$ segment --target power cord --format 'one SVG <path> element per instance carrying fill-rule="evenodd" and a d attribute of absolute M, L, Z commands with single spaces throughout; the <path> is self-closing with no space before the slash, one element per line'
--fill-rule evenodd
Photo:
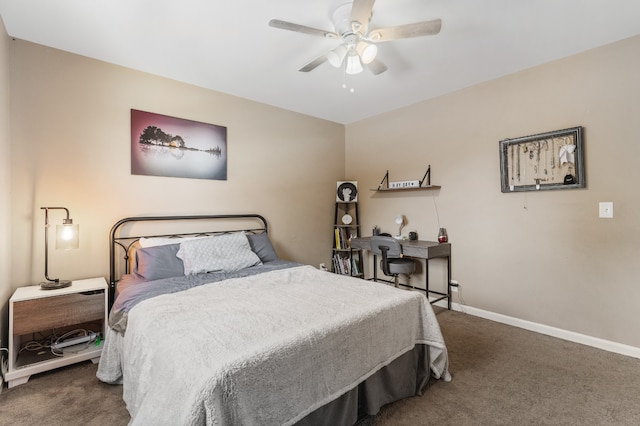
<path fill-rule="evenodd" d="M 85 329 L 78 329 L 67 332 L 52 342 L 51 349 L 52 354 L 60 357 L 70 353 L 78 353 L 85 350 L 99 338 L 99 334 Z M 71 339 L 78 340 L 78 343 L 73 343 L 66 345 L 64 342 Z M 74 347 L 73 351 L 70 347 Z"/>
<path fill-rule="evenodd" d="M 51 343 L 53 339 L 57 338 L 57 336 L 54 332 L 54 334 L 44 337 L 38 340 L 34 340 L 24 343 L 20 349 L 18 353 L 19 355 L 25 351 L 35 352 L 36 351 L 40 351 L 44 349 L 49 350 L 51 346 Z"/>
<path fill-rule="evenodd" d="M 25 351 L 38 352 L 36 351 L 48 350 L 54 355 L 60 357 L 70 353 L 79 353 L 86 349 L 100 338 L 100 334 L 95 332 L 84 329 L 75 329 L 60 335 L 54 332 L 40 340 L 33 340 L 24 344 L 20 349 L 18 353 L 19 354 Z M 79 339 L 78 343 L 68 342 L 72 339 Z"/>
<path fill-rule="evenodd" d="M 5 375 L 8 370 L 8 362 L 9 352 L 7 348 L 0 348 L 0 351 L 4 351 L 6 354 L 6 356 L 1 356 L 0 354 L 0 362 L 1 360 L 0 367 L 0 373 L 2 377 L 3 382 L 7 380 L 5 380 Z M 0 384 L 0 389 L 1 387 L 1 382 Z"/>
<path fill-rule="evenodd" d="M 461 312 L 466 314 L 464 307 L 466 305 L 466 301 L 465 303 L 462 292 L 462 286 L 458 284 L 457 287 L 458 291 L 457 292 L 459 304 L 458 305 L 460 309 Z"/>

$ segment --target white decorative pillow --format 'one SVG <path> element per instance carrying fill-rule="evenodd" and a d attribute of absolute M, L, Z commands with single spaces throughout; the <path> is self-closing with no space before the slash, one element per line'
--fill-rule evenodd
<path fill-rule="evenodd" d="M 219 271 L 230 272 L 235 271 L 262 263 L 259 257 L 252 250 L 247 237 L 243 231 L 238 233 L 226 234 L 205 238 L 200 238 L 181 242 L 176 256 L 184 262 L 184 274 L 188 275 L 207 272 Z"/>

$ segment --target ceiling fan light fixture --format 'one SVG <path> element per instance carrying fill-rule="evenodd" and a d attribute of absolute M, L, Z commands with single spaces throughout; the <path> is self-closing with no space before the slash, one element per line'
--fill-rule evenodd
<path fill-rule="evenodd" d="M 367 64 L 371 63 L 375 58 L 377 54 L 377 46 L 373 44 L 368 43 L 361 41 L 356 45 L 356 50 L 359 55 L 361 59 L 362 63 Z"/>
<path fill-rule="evenodd" d="M 327 53 L 327 59 L 329 63 L 333 66 L 337 68 L 341 66 L 346 55 L 347 51 L 346 45 L 342 44 Z"/>
<path fill-rule="evenodd" d="M 373 75 L 379 75 L 389 68 L 377 58 L 378 43 L 402 39 L 419 37 L 438 34 L 441 29 L 442 23 L 441 19 L 437 19 L 369 30 L 370 26 L 375 0 L 340 0 L 344 2 L 334 9 L 332 17 L 335 31 L 329 31 L 295 23 L 274 19 L 269 20 L 269 26 L 279 29 L 301 33 L 324 38 L 339 40 L 340 46 L 334 47 L 328 52 L 326 51 L 298 70 L 302 72 L 310 72 L 325 62 L 329 62 L 332 66 L 343 69 L 344 74 L 357 74 L 363 71 L 365 64 Z"/>
<path fill-rule="evenodd" d="M 351 51 L 347 57 L 346 61 L 346 65 L 345 72 L 350 75 L 357 74 L 363 71 L 363 67 L 359 55 L 355 52 Z"/>

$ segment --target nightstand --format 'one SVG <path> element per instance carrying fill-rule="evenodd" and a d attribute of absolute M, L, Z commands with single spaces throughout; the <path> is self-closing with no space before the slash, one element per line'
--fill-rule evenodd
<path fill-rule="evenodd" d="M 96 364 L 99 360 L 103 345 L 102 340 L 97 346 L 94 342 L 87 347 L 78 346 L 81 350 L 68 351 L 62 356 L 55 356 L 48 347 L 37 351 L 20 350 L 25 343 L 40 339 L 55 333 L 59 335 L 75 329 L 84 329 L 99 333 L 104 337 L 107 324 L 108 298 L 106 281 L 103 277 L 73 281 L 70 287 L 52 290 L 44 290 L 37 286 L 18 287 L 9 301 L 9 367 L 5 377 L 10 388 L 27 382 L 31 375 L 90 359 Z"/>

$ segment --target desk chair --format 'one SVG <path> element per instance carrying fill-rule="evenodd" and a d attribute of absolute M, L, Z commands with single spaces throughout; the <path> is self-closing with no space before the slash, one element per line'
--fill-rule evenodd
<path fill-rule="evenodd" d="M 380 264 L 382 270 L 385 275 L 394 277 L 394 284 L 397 289 L 398 285 L 398 276 L 401 274 L 412 274 L 415 270 L 415 262 L 411 259 L 402 257 L 402 249 L 400 244 L 394 237 L 378 236 L 371 237 L 371 250 L 373 254 L 382 256 Z"/>

